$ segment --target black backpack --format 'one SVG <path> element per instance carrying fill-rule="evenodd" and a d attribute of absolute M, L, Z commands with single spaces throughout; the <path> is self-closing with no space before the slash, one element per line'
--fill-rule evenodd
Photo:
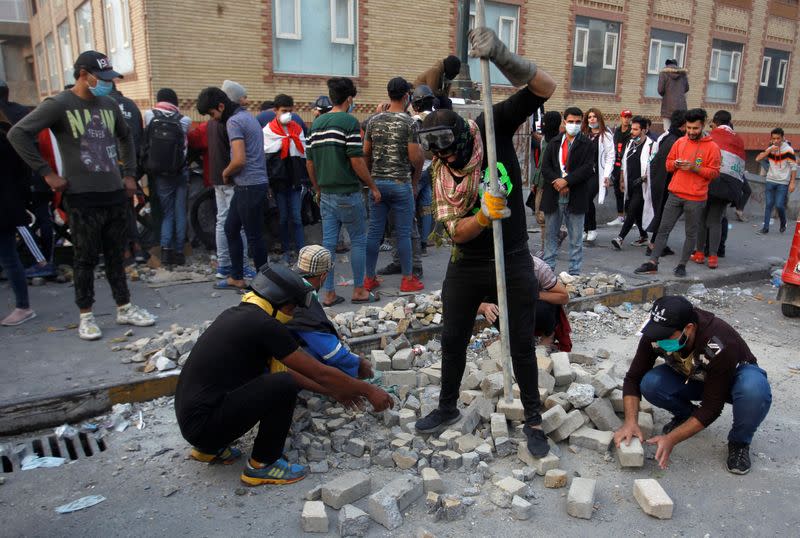
<path fill-rule="evenodd" d="M 145 135 L 143 162 L 145 171 L 150 174 L 169 175 L 175 175 L 181 172 L 185 164 L 186 159 L 184 154 L 186 137 L 181 122 L 181 114 L 168 115 L 158 110 L 153 110 L 154 116 L 148 125 Z"/>

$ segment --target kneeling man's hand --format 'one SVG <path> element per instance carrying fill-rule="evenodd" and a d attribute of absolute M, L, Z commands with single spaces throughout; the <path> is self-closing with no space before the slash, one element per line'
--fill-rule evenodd
<path fill-rule="evenodd" d="M 644 443 L 644 438 L 638 423 L 630 423 L 626 422 L 623 426 L 614 433 L 614 442 L 616 447 L 619 448 L 622 441 L 624 441 L 626 446 L 630 445 L 630 443 L 633 437 L 639 437 L 640 442 Z"/>
<path fill-rule="evenodd" d="M 670 454 L 676 443 L 667 435 L 658 435 L 648 440 L 647 443 L 653 445 L 657 445 L 657 448 L 655 458 L 661 469 L 667 469 L 668 467 Z"/>

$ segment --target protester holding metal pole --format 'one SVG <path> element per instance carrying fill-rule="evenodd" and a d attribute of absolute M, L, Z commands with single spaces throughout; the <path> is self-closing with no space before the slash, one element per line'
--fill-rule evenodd
<path fill-rule="evenodd" d="M 438 409 L 416 422 L 416 430 L 425 433 L 435 432 L 459 420 L 460 414 L 456 407 L 466 360 L 466 350 L 472 331 L 477 308 L 487 298 L 494 302 L 497 298 L 492 221 L 501 219 L 506 279 L 511 358 L 524 409 L 529 452 L 540 458 L 548 453 L 547 439 L 540 428 L 538 373 L 531 328 L 535 320 L 535 302 L 538 291 L 528 247 L 521 174 L 513 142 L 514 133 L 554 92 L 556 84 L 552 77 L 530 61 L 511 53 L 490 28 L 479 27 L 470 34 L 471 54 L 490 59 L 513 85 L 522 89 L 493 107 L 493 126 L 502 193 L 492 194 L 480 184 L 486 167 L 484 140 L 487 133 L 483 114 L 474 121 L 466 120 L 450 110 L 438 110 L 427 116 L 420 131 L 420 141 L 424 149 L 433 153 L 432 176 L 436 220 L 441 221 L 454 245 L 443 286 L 442 297 L 444 307 L 442 385 Z"/>

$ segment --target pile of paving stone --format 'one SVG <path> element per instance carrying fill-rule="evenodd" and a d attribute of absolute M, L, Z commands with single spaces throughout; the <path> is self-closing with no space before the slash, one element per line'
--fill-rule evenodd
<path fill-rule="evenodd" d="M 183 366 L 201 333 L 210 325 L 212 321 L 206 321 L 202 324 L 185 327 L 174 324 L 168 331 L 160 330 L 157 336 L 140 338 L 133 341 L 128 341 L 134 335 L 132 330 L 126 331 L 125 336 L 115 340 L 112 351 L 120 351 L 133 352 L 133 355 L 125 355 L 122 359 L 122 363 L 143 363 L 142 370 L 146 373 L 167 371 Z"/>
<path fill-rule="evenodd" d="M 567 272 L 563 272 L 558 275 L 559 280 L 564 284 L 571 298 L 601 295 L 622 290 L 626 288 L 626 280 L 622 275 L 618 274 L 593 273 L 586 275 L 571 275 Z"/>
<path fill-rule="evenodd" d="M 342 337 L 346 339 L 385 333 L 394 334 L 402 334 L 408 329 L 416 329 L 441 324 L 442 318 L 442 310 L 441 291 L 436 291 L 430 294 L 422 294 L 416 295 L 411 298 L 401 297 L 382 307 L 366 306 L 355 312 L 336 313 L 332 311 L 328 312 L 329 317 Z"/>

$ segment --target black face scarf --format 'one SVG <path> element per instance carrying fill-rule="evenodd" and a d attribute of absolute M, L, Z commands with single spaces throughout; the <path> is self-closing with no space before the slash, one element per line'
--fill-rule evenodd
<path fill-rule="evenodd" d="M 473 151 L 474 138 L 470 132 L 469 124 L 461 117 L 452 128 L 455 140 L 454 145 L 456 160 L 450 163 L 443 159 L 443 161 L 454 175 L 459 175 L 458 172 L 467 166 L 471 159 Z"/>
<path fill-rule="evenodd" d="M 230 101 L 227 103 L 225 103 L 225 108 L 222 113 L 221 123 L 226 124 L 229 118 L 239 110 L 241 106 Z"/>

